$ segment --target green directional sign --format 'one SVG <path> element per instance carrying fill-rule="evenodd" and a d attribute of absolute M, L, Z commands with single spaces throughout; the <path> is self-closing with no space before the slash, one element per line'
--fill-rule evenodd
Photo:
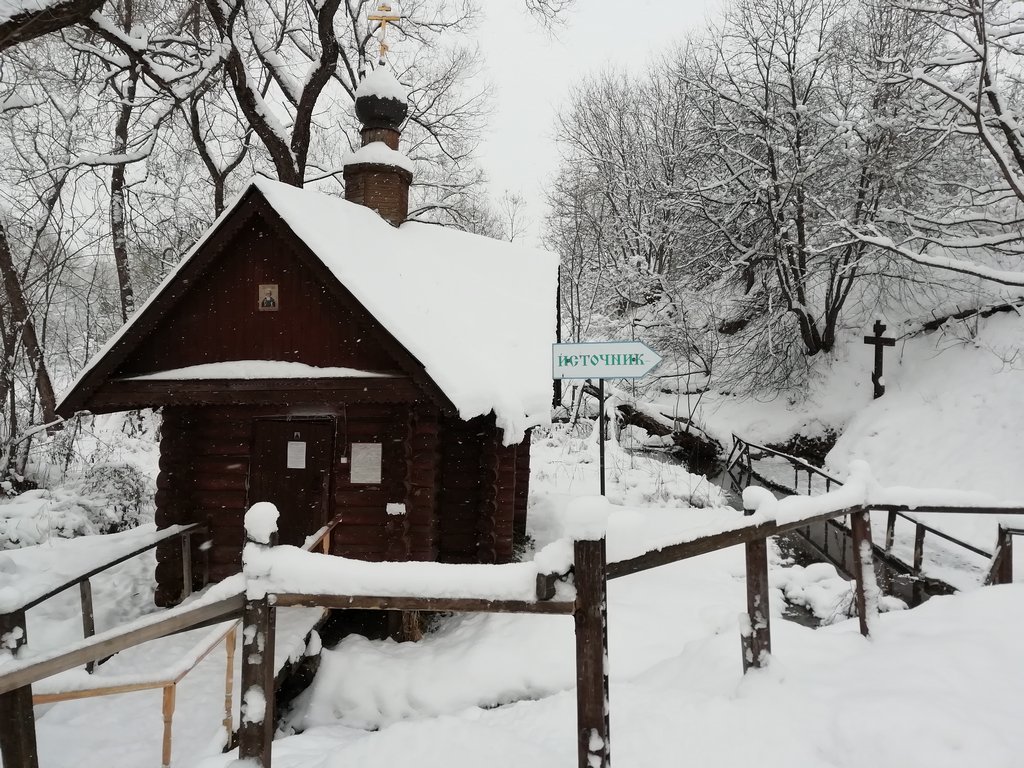
<path fill-rule="evenodd" d="M 635 341 L 606 341 L 600 342 L 552 344 L 552 361 L 553 379 L 589 379 L 640 378 L 655 368 L 663 359 L 644 343 Z"/>

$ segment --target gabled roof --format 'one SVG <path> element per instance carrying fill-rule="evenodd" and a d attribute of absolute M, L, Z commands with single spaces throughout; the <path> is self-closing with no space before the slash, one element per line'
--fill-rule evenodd
<path fill-rule="evenodd" d="M 179 279 L 208 240 L 216 235 L 242 201 L 260 197 L 346 291 L 352 295 L 417 362 L 464 419 L 494 412 L 508 444 L 520 441 L 526 428 L 546 420 L 550 399 L 550 344 L 553 340 L 557 258 L 554 254 L 430 224 L 407 221 L 396 229 L 369 209 L 336 197 L 256 177 L 133 316 L 90 361 L 64 399 L 100 385 L 133 348 L 129 341 L 137 325 L 144 332 L 160 319 L 167 298 L 183 290 Z"/>

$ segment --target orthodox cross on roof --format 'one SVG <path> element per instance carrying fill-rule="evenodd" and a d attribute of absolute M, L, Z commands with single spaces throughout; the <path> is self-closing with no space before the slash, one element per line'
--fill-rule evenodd
<path fill-rule="evenodd" d="M 893 338 L 883 336 L 887 326 L 879 320 L 876 320 L 873 327 L 874 336 L 864 336 L 864 344 L 874 345 L 874 369 L 872 375 L 872 380 L 874 391 L 873 395 L 876 400 L 885 393 L 885 386 L 883 376 L 883 349 L 887 346 L 894 346 L 897 341 Z"/>
<path fill-rule="evenodd" d="M 386 32 L 388 23 L 396 23 L 401 19 L 401 15 L 397 10 L 393 10 L 391 5 L 387 3 L 380 3 L 376 11 L 368 14 L 368 20 L 379 22 L 379 27 L 380 35 L 378 39 L 380 51 L 379 52 L 379 62 L 384 63 L 389 47 L 386 41 Z"/>

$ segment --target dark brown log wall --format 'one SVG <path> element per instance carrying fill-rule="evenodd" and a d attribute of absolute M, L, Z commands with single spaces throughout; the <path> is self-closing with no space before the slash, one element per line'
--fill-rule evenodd
<path fill-rule="evenodd" d="M 330 299 L 326 289 L 278 238 L 268 233 L 265 226 L 254 218 L 244 225 L 221 257 L 183 297 L 139 348 L 119 368 L 118 375 L 125 376 L 219 361 L 254 359 L 295 361 L 317 366 L 344 366 L 362 370 L 397 371 L 399 366 L 373 342 L 367 328 L 381 328 L 377 322 L 356 307 L 343 307 Z M 258 311 L 259 284 L 278 284 L 278 311 Z"/>
<path fill-rule="evenodd" d="M 483 442 L 487 429 L 486 419 L 476 418 L 466 423 L 456 419 L 445 419 L 442 424 L 441 441 L 441 478 L 439 498 L 439 558 L 441 562 L 458 563 L 475 562 L 478 539 L 477 522 L 481 500 L 479 475 Z"/>
<path fill-rule="evenodd" d="M 532 436 L 532 430 L 528 430 L 526 434 L 524 441 L 515 447 L 515 499 L 513 529 L 514 545 L 519 546 L 524 545 L 526 538 L 528 501 L 530 474 L 530 451 Z"/>
<path fill-rule="evenodd" d="M 443 420 L 440 444 L 441 450 L 441 467 L 439 509 L 439 559 L 443 562 L 510 562 L 513 556 L 513 520 L 515 512 L 517 468 L 516 446 L 503 446 L 493 417 L 478 417 L 468 422 L 452 419 Z"/>
<path fill-rule="evenodd" d="M 435 561 L 438 555 L 439 541 L 438 493 L 440 469 L 440 428 L 439 415 L 436 409 L 424 406 L 410 409 L 405 451 L 407 476 L 406 481 L 406 502 L 410 541 L 410 558 L 414 560 Z"/>
<path fill-rule="evenodd" d="M 247 503 L 247 480 L 252 438 L 252 420 L 261 413 L 256 409 L 237 407 L 233 408 L 166 408 L 163 413 L 160 468 L 157 484 L 156 519 L 158 527 L 191 522 L 207 522 L 210 526 L 212 545 L 205 554 L 209 561 L 209 576 L 212 581 L 218 581 L 240 570 L 243 537 L 243 518 Z M 176 603 L 181 591 L 180 549 L 177 543 L 170 543 L 157 548 L 157 604 L 166 605 Z M 195 562 L 199 555 L 198 550 L 192 554 Z"/>

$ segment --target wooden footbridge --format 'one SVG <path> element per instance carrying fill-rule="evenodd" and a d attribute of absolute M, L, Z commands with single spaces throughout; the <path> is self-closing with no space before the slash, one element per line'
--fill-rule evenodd
<path fill-rule="evenodd" d="M 31 687 L 48 677 L 160 637 L 222 622 L 241 620 L 243 642 L 238 740 L 240 756 L 263 768 L 272 766 L 275 713 L 274 652 L 277 612 L 289 606 L 318 606 L 335 610 L 358 609 L 407 611 L 490 612 L 559 614 L 573 617 L 576 641 L 578 768 L 607 768 L 611 765 L 607 638 L 607 581 L 737 545 L 746 547 L 747 614 L 740 630 L 743 671 L 763 666 L 771 653 L 767 539 L 822 521 L 848 518 L 853 542 L 856 604 L 861 634 L 869 635 L 877 609 L 874 548 L 870 545 L 870 513 L 909 514 L 911 509 L 880 494 L 868 500 L 866 491 L 849 484 L 812 501 L 796 497 L 780 500 L 754 494 L 744 517 L 726 519 L 720 525 L 688 531 L 677 540 L 628 559 L 608 563 L 605 535 L 599 522 L 590 522 L 569 542 L 533 562 L 483 566 L 424 563 L 361 563 L 289 547 L 276 547 L 250 539 L 245 552 L 243 573 L 220 583 L 190 603 L 86 639 L 71 648 L 27 658 L 15 658 L 0 669 L 0 744 L 5 768 L 38 768 Z M 927 506 L 927 512 L 1012 516 L 1024 515 L 1024 506 Z M 992 583 L 1010 580 L 1009 542 L 1016 529 L 1005 527 L 1006 539 L 993 556 Z M 7 631 L 3 642 L 17 644 L 24 636 L 24 611 L 3 617 Z M 399 569 L 426 568 L 427 579 L 402 579 Z M 309 573 L 319 574 L 312 589 Z"/>
<path fill-rule="evenodd" d="M 953 594 L 957 588 L 932 575 L 927 575 L 925 566 L 926 538 L 940 542 L 952 556 L 979 567 L 985 583 L 994 583 L 994 568 L 1012 569 L 1012 537 L 1023 532 L 1014 526 L 998 525 L 993 549 L 986 549 L 960 539 L 921 520 L 919 514 L 930 510 L 917 509 L 912 511 L 895 510 L 887 511 L 883 543 L 872 543 L 882 588 L 915 607 L 933 594 Z M 726 470 L 735 486 L 741 490 L 755 483 L 782 494 L 811 496 L 821 494 L 843 486 L 843 480 L 802 458 L 746 440 L 733 434 L 733 447 L 726 464 Z M 852 578 L 853 553 L 851 528 L 845 520 L 836 518 L 806 526 L 795 531 L 800 546 L 816 558 L 832 564 L 847 578 Z M 897 526 L 912 531 L 912 555 L 906 560 L 897 546 Z M 757 462 L 771 462 L 774 470 L 759 468 Z M 1005 582 L 1011 580 L 1007 570 L 1000 579 Z M 785 475 L 786 468 L 792 473 L 791 483 Z"/>

